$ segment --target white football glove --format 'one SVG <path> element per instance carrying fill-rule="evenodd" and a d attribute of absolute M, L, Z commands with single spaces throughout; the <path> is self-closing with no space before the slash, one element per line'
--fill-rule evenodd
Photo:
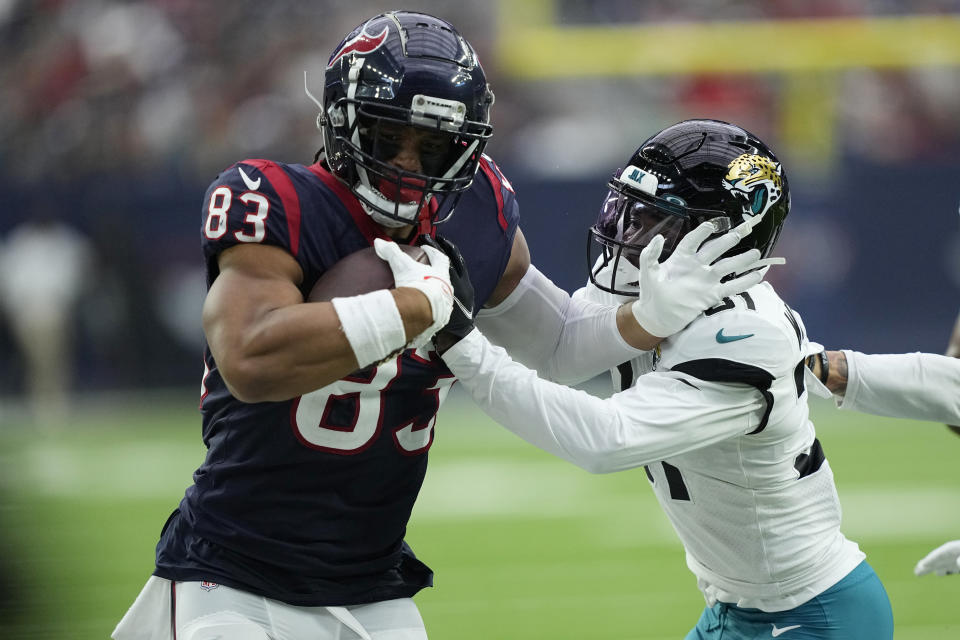
<path fill-rule="evenodd" d="M 431 307 L 433 322 L 426 330 L 410 341 L 409 346 L 415 348 L 428 344 L 433 335 L 448 322 L 453 306 L 453 290 L 450 282 L 449 259 L 443 252 L 429 246 L 422 246 L 430 261 L 430 265 L 418 262 L 402 251 L 396 243 L 377 238 L 374 243 L 376 254 L 387 262 L 394 275 L 395 287 L 411 287 L 420 290 L 427 298 Z"/>
<path fill-rule="evenodd" d="M 712 263 L 746 237 L 762 216 L 756 216 L 719 237 L 700 246 L 715 230 L 714 224 L 708 220 L 682 238 L 669 258 L 661 264 L 658 260 L 664 243 L 664 237 L 657 235 L 639 255 L 639 297 L 630 308 L 641 327 L 653 336 L 667 337 L 681 330 L 707 309 L 718 304 L 723 298 L 742 292 L 761 281 L 770 265 L 785 263 L 782 258 L 760 259 L 760 252 L 755 249 Z M 741 274 L 725 282 L 720 281 L 730 274 Z"/>
<path fill-rule="evenodd" d="M 933 550 L 918 562 L 914 570 L 915 575 L 919 576 L 931 573 L 932 572 L 941 576 L 960 573 L 960 540 L 955 540 L 946 543 Z"/>

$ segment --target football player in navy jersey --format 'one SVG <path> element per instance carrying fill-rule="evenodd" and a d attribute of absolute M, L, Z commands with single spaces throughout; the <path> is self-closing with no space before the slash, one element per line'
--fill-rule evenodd
<path fill-rule="evenodd" d="M 208 188 L 203 203 L 201 235 L 209 288 L 202 315 L 207 342 L 200 409 L 207 455 L 180 503 L 164 525 L 156 551 L 156 570 L 112 636 L 118 640 L 143 639 L 211 640 L 215 638 L 293 640 L 349 637 L 390 639 L 425 638 L 424 625 L 411 597 L 432 582 L 432 573 L 404 541 L 406 525 L 424 477 L 437 411 L 455 379 L 429 341 L 448 322 L 453 304 L 449 258 L 458 246 L 469 270 L 481 326 L 519 358 L 558 380 L 584 379 L 648 350 L 713 304 L 760 281 L 763 263 L 755 249 L 717 261 L 749 231 L 749 224 L 720 235 L 707 223 L 658 268 L 647 299 L 617 307 L 572 300 L 531 265 L 513 188 L 483 149 L 491 134 L 490 111 L 494 98 L 473 49 L 448 22 L 423 14 L 392 11 L 366 21 L 346 37 L 329 58 L 318 124 L 325 140 L 322 155 L 309 167 L 251 158 L 227 168 Z M 373 244 L 392 269 L 396 287 L 325 302 L 304 302 L 318 278 L 341 258 Z M 431 264 L 414 262 L 395 243 L 424 243 Z"/>
<path fill-rule="evenodd" d="M 489 342 L 457 309 L 435 339 L 445 363 L 485 412 L 528 442 L 597 474 L 642 467 L 686 550 L 687 562 L 708 605 L 687 639 L 883 640 L 893 638 L 893 619 L 887 594 L 859 547 L 840 532 L 840 506 L 830 467 L 809 417 L 808 395 L 836 396 L 841 408 L 895 417 L 950 422 L 960 419 L 960 361 L 936 354 L 868 355 L 847 350 L 829 353 L 808 339 L 802 320 L 765 281 L 712 307 L 652 351 L 640 354 L 611 371 L 618 392 L 604 399 L 542 379 Z M 716 120 L 691 120 L 671 126 L 645 141 L 613 179 L 596 224 L 591 229 L 591 246 L 601 247 L 587 286 L 573 296 L 613 303 L 646 296 L 651 259 L 682 245 L 698 223 L 711 219 L 725 228 L 753 217 L 755 228 L 734 251 L 753 246 L 767 256 L 773 250 L 790 207 L 789 184 L 779 160 L 763 142 L 742 128 Z"/>

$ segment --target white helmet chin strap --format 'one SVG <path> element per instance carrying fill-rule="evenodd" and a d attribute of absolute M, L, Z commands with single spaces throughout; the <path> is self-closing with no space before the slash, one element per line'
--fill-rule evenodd
<path fill-rule="evenodd" d="M 389 217 L 361 200 L 360 203 L 365 212 L 378 224 L 386 228 L 399 228 L 407 225 L 408 224 L 399 220 Z"/>
<path fill-rule="evenodd" d="M 356 186 L 355 190 L 364 209 L 377 223 L 383 226 L 393 228 L 416 224 L 420 208 L 417 203 L 396 203 L 386 198 L 378 191 L 370 186 L 364 179 Z M 395 212 L 399 219 L 385 215 L 384 211 Z"/>

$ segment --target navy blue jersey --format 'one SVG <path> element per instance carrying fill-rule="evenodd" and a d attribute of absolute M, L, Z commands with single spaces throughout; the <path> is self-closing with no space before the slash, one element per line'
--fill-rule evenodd
<path fill-rule="evenodd" d="M 405 528 L 425 474 L 437 411 L 455 379 L 434 351 L 408 350 L 387 364 L 358 371 L 326 387 L 288 401 L 248 404 L 235 399 L 228 391 L 207 348 L 201 402 L 203 440 L 209 451 L 179 506 L 166 523 L 157 547 L 156 575 L 175 580 L 208 580 L 298 605 L 349 605 L 410 596 L 432 583 L 432 573 L 404 543 Z M 202 240 L 210 284 L 218 276 L 217 255 L 226 248 L 243 242 L 269 244 L 286 249 L 303 269 L 302 291 L 306 294 L 323 272 L 346 255 L 371 245 L 374 237 L 386 237 L 346 188 L 321 165 L 288 165 L 262 160 L 246 160 L 227 169 L 209 187 L 204 200 Z M 512 189 L 491 160 L 484 158 L 472 187 L 460 198 L 455 215 L 437 229 L 461 248 L 475 287 L 477 309 L 490 296 L 506 267 L 518 221 L 518 208 Z"/>

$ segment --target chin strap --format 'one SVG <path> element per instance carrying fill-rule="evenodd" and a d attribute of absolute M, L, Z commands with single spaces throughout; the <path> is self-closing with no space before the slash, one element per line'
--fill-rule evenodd
<path fill-rule="evenodd" d="M 419 209 L 418 204 L 398 204 L 382 196 L 365 182 L 366 172 L 357 164 L 357 173 L 364 172 L 360 183 L 355 185 L 352 189 L 366 212 L 379 224 L 386 227 L 393 228 L 416 224 L 416 216 Z M 401 219 L 388 216 L 382 212 L 388 208 L 395 210 Z M 381 206 L 374 205 L 377 202 L 382 202 Z"/>

